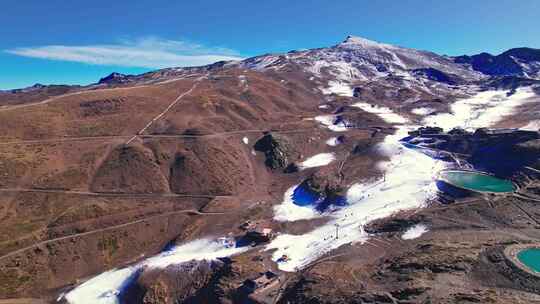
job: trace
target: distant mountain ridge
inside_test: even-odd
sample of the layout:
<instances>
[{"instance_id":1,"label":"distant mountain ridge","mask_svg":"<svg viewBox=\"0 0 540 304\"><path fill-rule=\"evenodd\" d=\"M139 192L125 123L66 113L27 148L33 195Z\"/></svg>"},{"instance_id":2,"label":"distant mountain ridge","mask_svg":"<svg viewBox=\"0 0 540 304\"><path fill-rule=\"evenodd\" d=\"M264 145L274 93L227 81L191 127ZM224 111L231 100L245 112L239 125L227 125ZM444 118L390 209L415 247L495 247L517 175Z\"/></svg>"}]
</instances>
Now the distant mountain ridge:
<instances>
[{"instance_id":1,"label":"distant mountain ridge","mask_svg":"<svg viewBox=\"0 0 540 304\"><path fill-rule=\"evenodd\" d=\"M470 65L474 70L490 76L521 76L531 78L540 78L540 49L524 48L514 48L495 56L488 53L482 53L470 56L465 55L463 56L454 57L455 63Z\"/></svg>"},{"instance_id":2,"label":"distant mountain ridge","mask_svg":"<svg viewBox=\"0 0 540 304\"><path fill-rule=\"evenodd\" d=\"M111 86L136 84L164 80L187 74L232 67L257 70L279 69L288 66L300 67L310 74L316 77L325 74L325 78L332 78L336 81L378 81L386 77L399 77L410 80L417 79L450 85L497 77L508 76L540 80L540 49L528 48L514 48L497 55L482 53L474 55L450 56L441 55L428 51L419 50L386 44L355 36L348 36L344 41L334 46L277 54L267 54L253 57L240 61L218 62L204 66L192 67L174 67L162 69L138 75L127 75L114 72L102 78L95 84L88 86ZM40 85L23 89L9 90L3 92L18 92L30 90L45 90L51 85Z\"/></svg>"},{"instance_id":3,"label":"distant mountain ridge","mask_svg":"<svg viewBox=\"0 0 540 304\"><path fill-rule=\"evenodd\" d=\"M517 76L536 79L540 79L540 49L526 48L514 48L496 56L487 53L483 53L471 56L467 55L453 57L441 55L432 52L407 48L376 42L360 37L348 36L343 42L332 47L315 49L304 51L295 51L279 55L270 54L249 58L241 62L242 67L261 69L276 67L288 61L296 61L301 64L310 65L316 70L329 66L321 61L338 62L340 66L350 65L357 74L351 76L361 78L371 78L381 76L389 72L399 75L407 74L411 70L425 69L436 70L470 80L493 76Z\"/></svg>"}]
</instances>

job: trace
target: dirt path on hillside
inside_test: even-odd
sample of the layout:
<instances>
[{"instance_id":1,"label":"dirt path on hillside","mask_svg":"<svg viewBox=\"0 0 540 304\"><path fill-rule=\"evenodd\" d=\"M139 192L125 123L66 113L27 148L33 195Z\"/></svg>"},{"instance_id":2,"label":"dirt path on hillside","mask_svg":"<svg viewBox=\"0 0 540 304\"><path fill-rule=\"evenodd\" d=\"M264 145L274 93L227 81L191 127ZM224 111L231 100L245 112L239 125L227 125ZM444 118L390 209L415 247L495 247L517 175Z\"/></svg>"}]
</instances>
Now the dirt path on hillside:
<instances>
[{"instance_id":1,"label":"dirt path on hillside","mask_svg":"<svg viewBox=\"0 0 540 304\"><path fill-rule=\"evenodd\" d=\"M50 193L54 194L56 193L78 195L90 196L113 197L143 198L165 198L169 197L190 198L228 198L233 197L228 195L197 194L187 194L165 193L113 193L99 192L77 191L66 190L44 189L37 189L15 188L5 188L0 190L0 192L15 192L38 193Z\"/></svg>"},{"instance_id":2,"label":"dirt path on hillside","mask_svg":"<svg viewBox=\"0 0 540 304\"><path fill-rule=\"evenodd\" d=\"M177 104L186 96L192 93L196 88L200 82L208 77L208 75L204 75L196 79L196 81L190 89L184 92L177 96L177 98L170 103L163 111L153 118L135 135L128 140L125 144L128 145L140 135L141 135L157 121L163 117L165 115Z\"/></svg>"},{"instance_id":3,"label":"dirt path on hillside","mask_svg":"<svg viewBox=\"0 0 540 304\"><path fill-rule=\"evenodd\" d=\"M165 84L180 80L182 80L195 75L191 74L184 76L166 80L153 83L148 83L127 87L105 88L99 88L95 89L91 87L87 87L87 88L81 91L73 92L55 96L47 98L44 100L36 102L7 106L0 106L0 112L10 111L23 108L37 106L47 104L55 101L62 98L100 91L108 91L127 90L139 88L144 88L151 87L157 85Z\"/></svg>"},{"instance_id":4,"label":"dirt path on hillside","mask_svg":"<svg viewBox=\"0 0 540 304\"><path fill-rule=\"evenodd\" d=\"M189 210L184 210L169 212L137 220L122 224L99 229L94 230L86 232L74 234L52 239L42 241L26 247L17 250L4 255L0 257L0 261L24 252L31 249L44 245L68 239L85 236L102 232L118 229L133 225L157 218L171 215L176 214L181 214L185 213L197 215L220 215L227 214L224 212L207 212L201 211L194 209L187 209Z\"/></svg>"}]
</instances>

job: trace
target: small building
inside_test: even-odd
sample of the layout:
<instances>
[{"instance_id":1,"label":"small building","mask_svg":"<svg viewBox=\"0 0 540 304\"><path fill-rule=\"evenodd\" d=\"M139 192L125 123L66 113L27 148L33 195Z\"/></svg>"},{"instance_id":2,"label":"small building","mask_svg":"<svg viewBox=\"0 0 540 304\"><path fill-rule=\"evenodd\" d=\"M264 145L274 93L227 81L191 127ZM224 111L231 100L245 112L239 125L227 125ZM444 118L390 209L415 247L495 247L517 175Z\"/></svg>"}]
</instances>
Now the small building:
<instances>
[{"instance_id":1,"label":"small building","mask_svg":"<svg viewBox=\"0 0 540 304\"><path fill-rule=\"evenodd\" d=\"M260 244L267 243L274 237L274 235L271 228L261 228L259 229L255 229L247 231L244 235L237 238L236 243L240 246L256 246Z\"/></svg>"},{"instance_id":2,"label":"small building","mask_svg":"<svg viewBox=\"0 0 540 304\"><path fill-rule=\"evenodd\" d=\"M250 221L247 221L238 227L246 232L245 234L237 239L237 242L246 245L256 245L268 242L275 237L275 235L272 228L270 228L270 223L266 221L258 221L254 222Z\"/></svg>"}]
</instances>

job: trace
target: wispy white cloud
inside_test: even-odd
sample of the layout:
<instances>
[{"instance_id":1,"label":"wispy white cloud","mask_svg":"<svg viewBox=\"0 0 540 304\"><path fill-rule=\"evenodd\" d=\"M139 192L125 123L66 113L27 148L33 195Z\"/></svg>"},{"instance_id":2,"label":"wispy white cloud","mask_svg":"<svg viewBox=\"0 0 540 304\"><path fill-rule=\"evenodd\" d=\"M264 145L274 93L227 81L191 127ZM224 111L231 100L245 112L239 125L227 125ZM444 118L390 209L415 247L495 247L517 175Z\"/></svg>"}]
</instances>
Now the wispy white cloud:
<instances>
[{"instance_id":1,"label":"wispy white cloud","mask_svg":"<svg viewBox=\"0 0 540 304\"><path fill-rule=\"evenodd\" d=\"M124 40L117 44L89 45L81 46L51 45L32 47L24 47L5 50L5 52L21 56L53 60L77 62L89 64L134 67L159 68L185 66L196 66L208 64L224 60L241 60L241 56L235 50L219 47L207 47L203 45L185 41L167 40L154 37L148 37L136 40Z\"/></svg>"}]
</instances>

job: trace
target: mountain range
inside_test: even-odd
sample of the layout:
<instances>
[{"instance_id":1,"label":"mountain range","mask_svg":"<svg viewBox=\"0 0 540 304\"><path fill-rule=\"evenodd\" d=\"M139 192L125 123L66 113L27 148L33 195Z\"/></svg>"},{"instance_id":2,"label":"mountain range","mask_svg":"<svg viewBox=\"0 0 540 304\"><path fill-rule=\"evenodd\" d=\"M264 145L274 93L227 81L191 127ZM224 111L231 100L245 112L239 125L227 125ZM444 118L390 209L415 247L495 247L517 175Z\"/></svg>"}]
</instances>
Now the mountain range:
<instances>
[{"instance_id":1,"label":"mountain range","mask_svg":"<svg viewBox=\"0 0 540 304\"><path fill-rule=\"evenodd\" d=\"M515 261L515 249L536 244L540 241L540 160L540 49L515 48L498 55L446 56L350 36L336 46L263 55L237 61L218 62L202 67L172 67L138 75L110 74L94 84L82 86L36 84L32 87L0 92L0 262L0 299L22 303L515 303L540 303L540 278ZM454 191L440 185L442 172L459 169L507 180L515 191L503 194ZM492 168L499 163L507 170L502 173Z\"/></svg>"}]
</instances>

